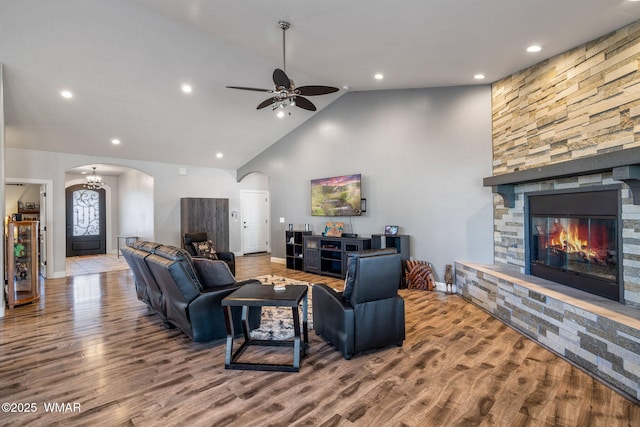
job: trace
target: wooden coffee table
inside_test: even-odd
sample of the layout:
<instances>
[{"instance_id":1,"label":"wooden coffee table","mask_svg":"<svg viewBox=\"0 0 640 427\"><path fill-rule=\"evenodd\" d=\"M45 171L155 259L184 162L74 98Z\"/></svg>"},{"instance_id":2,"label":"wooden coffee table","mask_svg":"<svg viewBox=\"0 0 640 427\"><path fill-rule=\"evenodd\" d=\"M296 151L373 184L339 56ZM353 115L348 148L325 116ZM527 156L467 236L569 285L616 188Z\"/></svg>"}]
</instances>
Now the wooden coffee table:
<instances>
[{"instance_id":1,"label":"wooden coffee table","mask_svg":"<svg viewBox=\"0 0 640 427\"><path fill-rule=\"evenodd\" d=\"M223 299L221 304L225 308L224 312L227 334L225 357L225 369L259 370L270 371L299 372L301 359L306 353L308 342L308 324L307 320L308 304L308 285L287 285L284 290L274 290L274 286L255 283L243 286ZM249 307L280 306L291 307L295 334L293 340L265 340L251 339L248 318ZM293 347L293 365L242 362L238 362L238 359L249 345L266 346L284 346ZM233 351L234 330L230 308L234 306L242 306L242 324L244 341L237 350ZM302 328L300 327L299 306L301 302L303 310L302 317Z\"/></svg>"}]
</instances>

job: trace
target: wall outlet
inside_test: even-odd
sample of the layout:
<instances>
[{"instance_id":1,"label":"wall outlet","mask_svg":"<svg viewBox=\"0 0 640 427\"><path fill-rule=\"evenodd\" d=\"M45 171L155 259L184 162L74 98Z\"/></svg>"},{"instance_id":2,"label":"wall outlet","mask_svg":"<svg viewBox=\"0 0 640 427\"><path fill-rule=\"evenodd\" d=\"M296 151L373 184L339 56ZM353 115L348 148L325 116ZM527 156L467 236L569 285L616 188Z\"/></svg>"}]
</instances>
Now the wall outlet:
<instances>
[{"instance_id":1,"label":"wall outlet","mask_svg":"<svg viewBox=\"0 0 640 427\"><path fill-rule=\"evenodd\" d=\"M285 219L284 217L280 217L279 220L280 223L285 223Z\"/></svg>"}]
</instances>

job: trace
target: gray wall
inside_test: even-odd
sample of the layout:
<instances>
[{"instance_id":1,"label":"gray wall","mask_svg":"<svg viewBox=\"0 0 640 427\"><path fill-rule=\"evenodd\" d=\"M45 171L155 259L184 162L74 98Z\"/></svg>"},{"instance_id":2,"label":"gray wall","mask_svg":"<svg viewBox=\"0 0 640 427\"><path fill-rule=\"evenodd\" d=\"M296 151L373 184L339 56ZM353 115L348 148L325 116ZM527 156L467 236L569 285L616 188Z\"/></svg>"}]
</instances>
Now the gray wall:
<instances>
[{"instance_id":1,"label":"gray wall","mask_svg":"<svg viewBox=\"0 0 640 427\"><path fill-rule=\"evenodd\" d=\"M492 195L490 189L482 187L482 177L491 175L492 160L491 123L491 87L476 86L384 91L352 92L343 96L238 170L238 178L252 171L260 171L268 175L270 179L273 257L285 258L284 230L292 222L296 229L302 229L304 223L310 223L315 234L320 234L329 217L310 217L310 179L361 172L363 179L363 197L367 199L367 212L360 217L334 218L346 222L346 229L363 236L382 232L386 224L400 225L400 233L411 235L411 254L414 259L427 260L433 263L438 280L442 280L445 265L460 260L492 264L493 254ZM293 114L309 114L299 109Z\"/></svg>"}]
</instances>

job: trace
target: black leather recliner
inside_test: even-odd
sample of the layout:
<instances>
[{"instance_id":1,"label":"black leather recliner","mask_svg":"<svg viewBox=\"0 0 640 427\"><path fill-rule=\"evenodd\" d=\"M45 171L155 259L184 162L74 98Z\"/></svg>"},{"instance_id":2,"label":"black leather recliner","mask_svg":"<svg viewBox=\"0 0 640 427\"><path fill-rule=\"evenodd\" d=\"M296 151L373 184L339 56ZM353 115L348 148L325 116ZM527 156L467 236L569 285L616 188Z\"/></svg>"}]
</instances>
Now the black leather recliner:
<instances>
[{"instance_id":1,"label":"black leather recliner","mask_svg":"<svg viewBox=\"0 0 640 427\"><path fill-rule=\"evenodd\" d=\"M193 245L194 242L203 242L209 240L208 236L206 232L199 232L195 233L185 233L183 237L183 248L188 251L193 258L198 256ZM237 274L236 273L235 266L235 255L233 252L224 251L220 252L216 252L217 257L228 265L233 275Z\"/></svg>"},{"instance_id":2,"label":"black leather recliner","mask_svg":"<svg viewBox=\"0 0 640 427\"><path fill-rule=\"evenodd\" d=\"M397 293L401 280L401 271L402 267L401 256L394 248L387 248L348 253L348 270L344 292L338 292L323 284L315 284L312 289L313 319L315 332L324 338L348 359L360 352L385 347L392 344L401 346L405 338L405 323L404 300Z\"/></svg>"}]
</instances>

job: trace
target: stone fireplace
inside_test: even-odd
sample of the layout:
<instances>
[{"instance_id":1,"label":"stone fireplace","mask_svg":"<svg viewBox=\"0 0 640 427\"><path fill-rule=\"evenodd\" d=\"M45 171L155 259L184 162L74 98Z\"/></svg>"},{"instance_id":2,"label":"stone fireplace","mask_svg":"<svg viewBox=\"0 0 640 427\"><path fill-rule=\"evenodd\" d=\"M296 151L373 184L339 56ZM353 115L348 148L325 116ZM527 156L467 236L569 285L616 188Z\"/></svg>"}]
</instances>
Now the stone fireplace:
<instances>
[{"instance_id":1,"label":"stone fireplace","mask_svg":"<svg viewBox=\"0 0 640 427\"><path fill-rule=\"evenodd\" d=\"M494 192L494 265L482 265L457 261L455 267L457 293L576 365L591 373L637 402L640 400L640 238L640 148L632 148L546 166L484 178L484 186L491 186Z\"/></svg>"},{"instance_id":2,"label":"stone fireplace","mask_svg":"<svg viewBox=\"0 0 640 427\"><path fill-rule=\"evenodd\" d=\"M640 184L640 148L633 148L521 171L484 178L484 183L501 196L496 199L494 213L494 258L496 264L503 264L514 271L539 277L613 300L640 310Z\"/></svg>"},{"instance_id":3,"label":"stone fireplace","mask_svg":"<svg viewBox=\"0 0 640 427\"><path fill-rule=\"evenodd\" d=\"M455 269L457 293L526 335L640 403L640 72L637 41L640 37L640 20L627 26L492 83L492 128L493 154L491 175L483 183L494 191L494 263L486 266L457 260Z\"/></svg>"}]
</instances>

